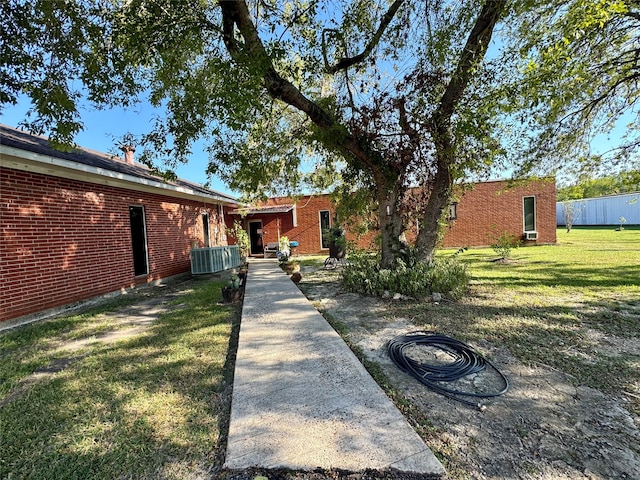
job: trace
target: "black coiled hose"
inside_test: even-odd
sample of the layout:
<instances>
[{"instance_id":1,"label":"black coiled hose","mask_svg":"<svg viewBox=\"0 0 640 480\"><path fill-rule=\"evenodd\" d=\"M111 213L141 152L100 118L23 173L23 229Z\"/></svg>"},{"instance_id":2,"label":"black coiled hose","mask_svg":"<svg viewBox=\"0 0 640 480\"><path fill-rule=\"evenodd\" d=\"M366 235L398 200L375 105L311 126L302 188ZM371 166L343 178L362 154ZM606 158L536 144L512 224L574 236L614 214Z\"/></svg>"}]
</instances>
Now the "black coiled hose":
<instances>
[{"instance_id":1,"label":"black coiled hose","mask_svg":"<svg viewBox=\"0 0 640 480\"><path fill-rule=\"evenodd\" d=\"M507 392L509 388L508 380L492 363L483 357L470 346L458 340L444 335L426 331L420 331L398 336L388 342L388 352L391 358L400 369L412 375L425 385L436 392L467 405L483 410L484 406L478 401L467 400L459 397L486 398L498 396ZM462 378L468 375L484 371L488 366L498 374L504 387L499 392L468 392L445 387L441 382L451 382ZM444 364L426 364L409 357L404 350L415 345L426 346L441 350L453 358L452 362Z\"/></svg>"}]
</instances>

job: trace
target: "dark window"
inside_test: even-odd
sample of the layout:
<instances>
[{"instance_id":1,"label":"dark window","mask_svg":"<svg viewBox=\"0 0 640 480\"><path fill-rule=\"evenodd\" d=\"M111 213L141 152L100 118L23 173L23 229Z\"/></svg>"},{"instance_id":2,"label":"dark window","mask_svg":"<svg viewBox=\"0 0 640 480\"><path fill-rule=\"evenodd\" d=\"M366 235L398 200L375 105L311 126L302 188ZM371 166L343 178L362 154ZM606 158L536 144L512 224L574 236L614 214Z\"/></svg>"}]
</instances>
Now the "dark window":
<instances>
[{"instance_id":1,"label":"dark window","mask_svg":"<svg viewBox=\"0 0 640 480\"><path fill-rule=\"evenodd\" d=\"M134 275L146 275L148 272L147 245L146 237L145 214L144 207L140 206L129 206L132 245L134 265Z\"/></svg>"},{"instance_id":2,"label":"dark window","mask_svg":"<svg viewBox=\"0 0 640 480\"><path fill-rule=\"evenodd\" d=\"M524 227L524 232L532 232L536 231L536 222L535 201L535 197L531 196L532 197L524 197L523 200Z\"/></svg>"},{"instance_id":3,"label":"dark window","mask_svg":"<svg viewBox=\"0 0 640 480\"><path fill-rule=\"evenodd\" d=\"M328 249L330 245L330 211L324 210L319 212L320 218L321 243L321 248Z\"/></svg>"},{"instance_id":4,"label":"dark window","mask_svg":"<svg viewBox=\"0 0 640 480\"><path fill-rule=\"evenodd\" d=\"M203 235L203 239L205 248L206 247L211 247L210 243L209 222L209 215L208 213L204 213L203 215L202 213Z\"/></svg>"},{"instance_id":5,"label":"dark window","mask_svg":"<svg viewBox=\"0 0 640 480\"><path fill-rule=\"evenodd\" d=\"M448 220L453 220L457 219L457 207L458 203L456 202L449 204L449 213Z\"/></svg>"}]
</instances>

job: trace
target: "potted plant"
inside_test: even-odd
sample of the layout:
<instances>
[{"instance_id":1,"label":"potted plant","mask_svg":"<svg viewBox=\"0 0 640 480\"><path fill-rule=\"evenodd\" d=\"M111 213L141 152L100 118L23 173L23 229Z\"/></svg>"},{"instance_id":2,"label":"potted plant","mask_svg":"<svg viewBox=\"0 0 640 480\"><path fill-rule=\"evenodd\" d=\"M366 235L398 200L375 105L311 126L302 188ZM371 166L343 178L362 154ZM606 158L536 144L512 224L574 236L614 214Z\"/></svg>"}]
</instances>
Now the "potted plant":
<instances>
[{"instance_id":1,"label":"potted plant","mask_svg":"<svg viewBox=\"0 0 640 480\"><path fill-rule=\"evenodd\" d=\"M345 233L344 229L340 226L334 226L329 229L328 233L329 243L329 256L333 258L340 259L344 258L346 251L346 240Z\"/></svg>"},{"instance_id":2,"label":"potted plant","mask_svg":"<svg viewBox=\"0 0 640 480\"><path fill-rule=\"evenodd\" d=\"M300 272L300 266L298 262L294 260L289 256L289 252L285 251L286 252L278 252L279 265L286 273L290 275L294 272Z\"/></svg>"},{"instance_id":3,"label":"potted plant","mask_svg":"<svg viewBox=\"0 0 640 480\"><path fill-rule=\"evenodd\" d=\"M225 303L230 303L238 301L242 299L243 293L243 283L238 275L233 275L228 282L226 286L222 288L222 293L223 299Z\"/></svg>"},{"instance_id":4,"label":"potted plant","mask_svg":"<svg viewBox=\"0 0 640 480\"><path fill-rule=\"evenodd\" d=\"M298 262L289 260L288 261L284 263L282 267L287 274L290 275L293 273L301 271L300 270L300 266Z\"/></svg>"}]
</instances>

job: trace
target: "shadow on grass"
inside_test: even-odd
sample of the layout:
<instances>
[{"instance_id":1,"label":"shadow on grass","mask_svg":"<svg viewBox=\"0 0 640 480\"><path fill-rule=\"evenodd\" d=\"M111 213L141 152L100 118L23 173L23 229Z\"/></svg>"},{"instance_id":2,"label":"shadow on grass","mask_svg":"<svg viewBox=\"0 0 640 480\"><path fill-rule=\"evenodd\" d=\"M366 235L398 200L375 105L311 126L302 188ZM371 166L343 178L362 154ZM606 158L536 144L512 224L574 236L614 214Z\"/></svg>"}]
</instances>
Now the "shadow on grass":
<instances>
[{"instance_id":1,"label":"shadow on grass","mask_svg":"<svg viewBox=\"0 0 640 480\"><path fill-rule=\"evenodd\" d=\"M34 384L28 394L5 404L0 410L3 435L0 477L33 478L180 478L209 475L211 470L221 464L229 412L233 357L237 343L233 338L233 330L240 319L237 307L217 306L220 296L220 283L203 286L194 294L185 295L185 306L161 317L142 334L113 344L94 346L84 358L65 369ZM37 332L12 333L15 342L23 343L44 341L48 336L74 326L63 321Z\"/></svg>"},{"instance_id":2,"label":"shadow on grass","mask_svg":"<svg viewBox=\"0 0 640 480\"><path fill-rule=\"evenodd\" d=\"M480 344L485 341L506 347L512 354L526 364L541 364L550 366L571 375L577 384L583 384L611 394L618 394L622 388L632 393L640 381L640 371L636 366L640 360L637 340L640 332L640 311L627 312L614 310L620 304L640 306L640 302L634 295L618 297L615 302L603 302L599 300L585 300L579 306L561 305L533 306L523 304L506 306L486 305L485 301L432 304L394 304L392 310L396 316L412 318L417 325L459 338L464 341Z\"/></svg>"}]
</instances>

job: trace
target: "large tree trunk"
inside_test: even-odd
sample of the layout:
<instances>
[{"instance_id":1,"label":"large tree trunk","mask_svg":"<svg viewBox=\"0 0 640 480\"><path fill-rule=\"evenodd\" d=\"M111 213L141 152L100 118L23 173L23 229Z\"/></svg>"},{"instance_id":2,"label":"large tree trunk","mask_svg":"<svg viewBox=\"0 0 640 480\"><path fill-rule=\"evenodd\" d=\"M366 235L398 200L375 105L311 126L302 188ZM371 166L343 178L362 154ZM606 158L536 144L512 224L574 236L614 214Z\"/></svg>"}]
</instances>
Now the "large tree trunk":
<instances>
[{"instance_id":1,"label":"large tree trunk","mask_svg":"<svg viewBox=\"0 0 640 480\"><path fill-rule=\"evenodd\" d=\"M448 122L445 121L443 126L441 119L433 119L433 127L434 143L436 147L437 168L428 200L422 212L421 228L416 239L416 248L419 259L424 262L431 263L439 238L440 221L444 212L450 201L453 179L450 168L455 162L455 152L453 148L451 136L448 126Z\"/></svg>"},{"instance_id":2,"label":"large tree trunk","mask_svg":"<svg viewBox=\"0 0 640 480\"><path fill-rule=\"evenodd\" d=\"M377 191L378 215L380 227L381 243L381 268L390 268L393 264L400 250L403 246L399 239L404 230L403 219L399 209L403 196L403 191L395 187L391 190L378 187Z\"/></svg>"},{"instance_id":3,"label":"large tree trunk","mask_svg":"<svg viewBox=\"0 0 640 480\"><path fill-rule=\"evenodd\" d=\"M449 201L455 178L452 173L456 163L455 142L451 128L451 120L464 93L478 66L485 54L495 26L506 7L506 0L486 0L465 45L458 63L435 111L428 120L429 128L434 142L436 161L436 171L428 202L422 213L422 227L418 235L416 247L420 259L426 263L432 260L439 236L439 222Z\"/></svg>"}]
</instances>

